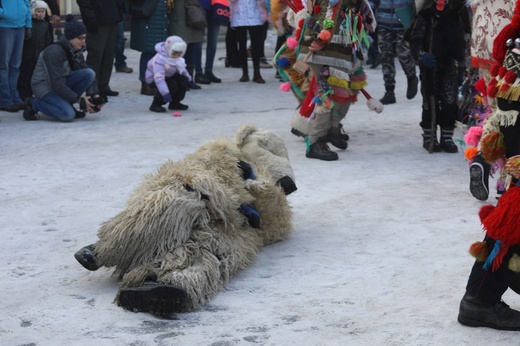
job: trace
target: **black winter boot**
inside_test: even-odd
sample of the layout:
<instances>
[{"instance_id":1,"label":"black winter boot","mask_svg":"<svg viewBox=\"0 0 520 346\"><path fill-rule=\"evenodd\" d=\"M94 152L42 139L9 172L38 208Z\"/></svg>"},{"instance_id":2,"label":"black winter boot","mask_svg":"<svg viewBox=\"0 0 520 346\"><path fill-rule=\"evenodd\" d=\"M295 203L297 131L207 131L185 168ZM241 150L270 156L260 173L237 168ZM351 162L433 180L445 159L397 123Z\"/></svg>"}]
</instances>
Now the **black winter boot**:
<instances>
[{"instance_id":1,"label":"black winter boot","mask_svg":"<svg viewBox=\"0 0 520 346\"><path fill-rule=\"evenodd\" d=\"M431 129L427 129L423 128L423 148L429 151L429 148L431 136ZM441 146L435 137L434 141L433 150L433 152L440 152L441 150Z\"/></svg>"},{"instance_id":2,"label":"black winter boot","mask_svg":"<svg viewBox=\"0 0 520 346\"><path fill-rule=\"evenodd\" d=\"M452 139L454 131L453 129L441 129L441 139L440 146L441 144L441 149L448 153L456 153L458 152L458 148L457 146Z\"/></svg>"},{"instance_id":3,"label":"black winter boot","mask_svg":"<svg viewBox=\"0 0 520 346\"><path fill-rule=\"evenodd\" d=\"M306 157L309 158L314 158L326 161L333 161L338 159L338 156L336 152L330 151L329 147L327 145L324 141L318 140L318 141L314 143L311 145L306 153Z\"/></svg>"},{"instance_id":4,"label":"black winter boot","mask_svg":"<svg viewBox=\"0 0 520 346\"><path fill-rule=\"evenodd\" d=\"M175 312L180 312L184 310L189 299L187 292L184 289L151 281L146 281L141 286L125 288L120 292L117 300L117 304L127 310L135 312L148 312L160 316L167 316Z\"/></svg>"},{"instance_id":5,"label":"black winter boot","mask_svg":"<svg viewBox=\"0 0 520 346\"><path fill-rule=\"evenodd\" d=\"M408 77L407 80L408 81L407 86L407 91L406 96L408 100L413 99L416 95L418 91L418 77L415 75L411 76L413 77Z\"/></svg>"},{"instance_id":6,"label":"black winter boot","mask_svg":"<svg viewBox=\"0 0 520 346\"><path fill-rule=\"evenodd\" d=\"M483 158L480 154L479 154L474 157L469 169L470 177L470 191L473 196L477 199L483 201L487 200L489 195L489 182L490 166Z\"/></svg>"},{"instance_id":7,"label":"black winter boot","mask_svg":"<svg viewBox=\"0 0 520 346\"><path fill-rule=\"evenodd\" d=\"M393 86L386 86L385 88L386 90L385 95L380 100L380 102L384 105L392 104L396 103L395 92L394 94L395 87Z\"/></svg>"},{"instance_id":8,"label":"black winter boot","mask_svg":"<svg viewBox=\"0 0 520 346\"><path fill-rule=\"evenodd\" d=\"M260 84L264 84L265 82L265 80L261 77L260 73L260 69L258 68L254 68L254 70L253 81Z\"/></svg>"},{"instance_id":9,"label":"black winter boot","mask_svg":"<svg viewBox=\"0 0 520 346\"><path fill-rule=\"evenodd\" d=\"M520 331L520 312L512 309L508 305L502 301L493 304L489 304L481 301L476 297L466 293L461 301L459 311L458 320L461 324L472 327L485 327L502 330L511 330Z\"/></svg>"},{"instance_id":10,"label":"black winter boot","mask_svg":"<svg viewBox=\"0 0 520 346\"><path fill-rule=\"evenodd\" d=\"M242 82L248 82L250 80L248 72L248 67L246 62L246 65L242 67L243 74L239 81Z\"/></svg>"},{"instance_id":11,"label":"black winter boot","mask_svg":"<svg viewBox=\"0 0 520 346\"><path fill-rule=\"evenodd\" d=\"M345 150L348 146L348 143L342 138L341 127L333 127L331 126L328 131L327 134L326 141L330 143L337 148Z\"/></svg>"}]
</instances>

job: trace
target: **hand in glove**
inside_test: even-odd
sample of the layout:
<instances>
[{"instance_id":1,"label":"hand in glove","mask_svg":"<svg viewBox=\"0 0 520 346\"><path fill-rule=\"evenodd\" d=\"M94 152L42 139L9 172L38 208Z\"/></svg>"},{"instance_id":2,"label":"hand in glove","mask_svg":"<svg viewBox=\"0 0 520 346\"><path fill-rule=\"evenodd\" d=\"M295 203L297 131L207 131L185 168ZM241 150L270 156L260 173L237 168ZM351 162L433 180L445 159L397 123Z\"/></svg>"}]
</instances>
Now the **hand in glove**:
<instances>
[{"instance_id":1,"label":"hand in glove","mask_svg":"<svg viewBox=\"0 0 520 346\"><path fill-rule=\"evenodd\" d=\"M25 27L25 40L29 40L32 36L32 32L31 28Z\"/></svg>"},{"instance_id":2,"label":"hand in glove","mask_svg":"<svg viewBox=\"0 0 520 346\"><path fill-rule=\"evenodd\" d=\"M419 60L422 64L431 69L435 68L436 62L436 57L433 55L428 53L422 52L421 53L419 56Z\"/></svg>"},{"instance_id":3,"label":"hand in glove","mask_svg":"<svg viewBox=\"0 0 520 346\"><path fill-rule=\"evenodd\" d=\"M172 98L170 94L168 93L169 94L162 95L163 99L164 102L167 103L171 102L172 100Z\"/></svg>"}]
</instances>

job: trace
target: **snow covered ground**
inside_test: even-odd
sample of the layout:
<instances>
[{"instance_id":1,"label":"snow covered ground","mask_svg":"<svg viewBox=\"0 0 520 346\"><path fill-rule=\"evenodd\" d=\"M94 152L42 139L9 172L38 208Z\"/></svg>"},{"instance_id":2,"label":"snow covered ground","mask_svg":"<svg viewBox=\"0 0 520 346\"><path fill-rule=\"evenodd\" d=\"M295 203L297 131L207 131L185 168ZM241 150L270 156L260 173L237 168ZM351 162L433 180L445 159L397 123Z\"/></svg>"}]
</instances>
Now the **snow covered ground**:
<instances>
[{"instance_id":1,"label":"snow covered ground","mask_svg":"<svg viewBox=\"0 0 520 346\"><path fill-rule=\"evenodd\" d=\"M214 72L224 83L205 86L200 91L190 91L184 101L191 107L179 117L147 111L152 97L140 95L137 74L139 53L128 49L128 64L136 70L133 74L113 73L111 87L122 94L111 99L102 112L68 124L47 120L25 122L20 114L0 112L0 292L0 345L197 345L228 346L241 345L475 345L519 345L518 333L479 328L473 329L459 325L456 316L473 260L466 250L483 236L477 214L483 204L470 196L467 163L462 154L428 153L421 146L420 116L422 99L405 100L406 80L402 71L398 70L397 104L387 106L382 114L367 111L364 100L353 106L344 123L350 138L348 150L339 152L339 161L329 162L306 159L304 141L290 133L290 120L297 102L291 94L279 92L273 69L261 70L267 84L239 83L240 69L224 68L223 60L217 60ZM149 314L128 312L112 303L119 285L108 268L89 273L72 256L80 247L95 242L99 225L123 209L128 195L147 173L151 173L167 159L178 160L215 136L232 136L241 123L250 122L279 133L285 140L296 175L298 190L288 197L294 211L295 231L288 240L263 249L253 266L232 279L230 285L200 311L178 315L172 320L162 320ZM369 92L379 99L384 93L381 69L368 70ZM503 300L520 310L520 298L509 290ZM274 41L271 37L265 50L272 57ZM225 56L224 43L220 42L217 58ZM493 189L488 203L496 202Z\"/></svg>"}]
</instances>

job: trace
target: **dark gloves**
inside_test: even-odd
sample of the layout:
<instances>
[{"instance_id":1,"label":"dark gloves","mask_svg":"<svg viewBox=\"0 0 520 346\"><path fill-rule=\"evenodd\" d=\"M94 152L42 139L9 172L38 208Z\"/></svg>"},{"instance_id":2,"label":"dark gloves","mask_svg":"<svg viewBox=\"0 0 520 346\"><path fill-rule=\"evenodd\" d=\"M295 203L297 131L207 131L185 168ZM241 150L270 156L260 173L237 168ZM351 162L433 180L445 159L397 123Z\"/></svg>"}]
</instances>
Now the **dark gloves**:
<instances>
[{"instance_id":1,"label":"dark gloves","mask_svg":"<svg viewBox=\"0 0 520 346\"><path fill-rule=\"evenodd\" d=\"M170 94L168 93L169 94L162 95L163 99L164 102L167 103L171 102L172 100L172 98Z\"/></svg>"},{"instance_id":2,"label":"dark gloves","mask_svg":"<svg viewBox=\"0 0 520 346\"><path fill-rule=\"evenodd\" d=\"M32 36L32 32L31 28L25 27L25 40L29 40Z\"/></svg>"},{"instance_id":3,"label":"dark gloves","mask_svg":"<svg viewBox=\"0 0 520 346\"><path fill-rule=\"evenodd\" d=\"M421 52L419 56L419 60L422 64L431 69L435 68L436 62L436 57L433 55L428 53L422 52Z\"/></svg>"}]
</instances>

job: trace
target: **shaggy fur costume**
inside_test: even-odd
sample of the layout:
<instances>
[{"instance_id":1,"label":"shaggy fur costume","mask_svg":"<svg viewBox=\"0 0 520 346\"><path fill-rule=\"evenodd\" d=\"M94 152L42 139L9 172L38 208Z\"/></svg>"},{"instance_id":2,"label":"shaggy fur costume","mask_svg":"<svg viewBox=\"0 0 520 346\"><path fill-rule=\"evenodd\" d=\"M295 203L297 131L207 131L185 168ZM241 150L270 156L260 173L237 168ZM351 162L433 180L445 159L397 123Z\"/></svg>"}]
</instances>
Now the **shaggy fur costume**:
<instances>
[{"instance_id":1,"label":"shaggy fur costume","mask_svg":"<svg viewBox=\"0 0 520 346\"><path fill-rule=\"evenodd\" d=\"M125 210L103 224L98 233L99 240L90 247L94 267L88 267L76 253L77 260L88 269L95 270L102 266L115 268L115 274L122 280L116 301L121 306L120 295L125 289L138 287L149 281L178 288L186 292L189 298L176 311L190 311L201 308L208 300L224 288L232 276L251 265L261 247L287 238L292 229L292 214L285 195L297 189L284 141L276 134L248 124L242 126L236 133L234 140L219 138L205 144L194 153L177 162L168 161L159 168L157 173L147 176L130 197ZM260 228L253 228L241 210L244 205L250 206L260 214ZM241 167L241 163L252 169L253 174Z\"/></svg>"}]
</instances>

